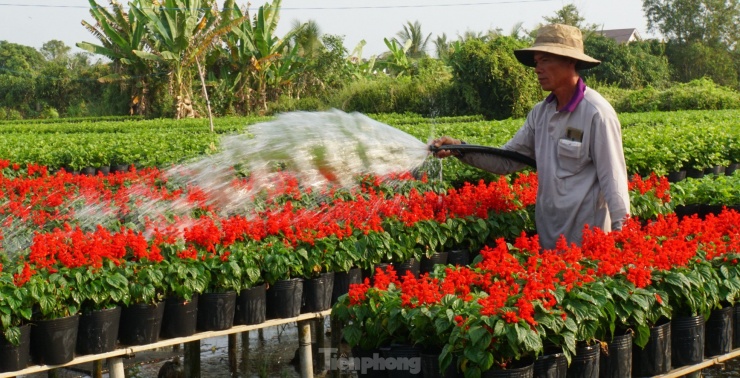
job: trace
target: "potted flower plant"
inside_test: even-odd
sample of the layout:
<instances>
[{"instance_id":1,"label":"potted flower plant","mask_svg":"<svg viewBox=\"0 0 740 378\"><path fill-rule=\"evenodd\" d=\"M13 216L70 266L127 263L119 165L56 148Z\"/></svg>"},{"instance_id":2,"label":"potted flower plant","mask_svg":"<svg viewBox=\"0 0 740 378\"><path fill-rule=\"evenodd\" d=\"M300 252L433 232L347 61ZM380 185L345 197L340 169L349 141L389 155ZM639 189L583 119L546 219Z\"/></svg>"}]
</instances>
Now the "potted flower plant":
<instances>
[{"instance_id":1,"label":"potted flower plant","mask_svg":"<svg viewBox=\"0 0 740 378\"><path fill-rule=\"evenodd\" d=\"M128 281L117 264L110 260L101 261L101 266L88 266L77 269L75 276L75 286L82 296L82 300L76 351L80 354L94 354L108 352L114 349L117 340L121 311L121 304L129 302L129 292Z\"/></svg>"},{"instance_id":2,"label":"potted flower plant","mask_svg":"<svg viewBox=\"0 0 740 378\"><path fill-rule=\"evenodd\" d=\"M508 298L507 305L502 308L503 313L487 314L481 301L491 297L482 292L474 293L471 301L462 301L463 307L456 314L457 327L452 330L448 343L443 349L440 357L443 370L457 357L460 365L465 367L464 372L466 376L479 376L484 371L495 369L503 370L532 368L535 356L543 349L541 335L535 327L516 315L514 304L517 299L513 296Z\"/></svg>"},{"instance_id":3,"label":"potted flower plant","mask_svg":"<svg viewBox=\"0 0 740 378\"><path fill-rule=\"evenodd\" d=\"M331 307L331 301L332 291L334 284L334 272L331 265L333 259L341 260L334 251L339 243L339 239L333 235L331 236L315 240L311 243L301 243L300 249L306 249L306 257L303 270L304 274L302 309L301 313L324 311Z\"/></svg>"},{"instance_id":4,"label":"potted flower plant","mask_svg":"<svg viewBox=\"0 0 740 378\"><path fill-rule=\"evenodd\" d=\"M309 251L309 255L312 253L319 254L323 262L321 266L323 271L329 272L333 272L333 284L331 288L329 307L336 303L339 296L348 293L350 283L360 283L362 279L361 274L361 267L362 256L360 251L357 247L358 241L358 236L353 234L340 239L335 236L320 239L316 241L314 246Z\"/></svg>"},{"instance_id":5,"label":"potted flower plant","mask_svg":"<svg viewBox=\"0 0 740 378\"><path fill-rule=\"evenodd\" d=\"M74 357L75 345L79 324L79 316L78 312L82 301L82 295L74 286L75 268L61 267L57 269L41 268L32 275L27 283L29 292L37 306L33 316L33 326L31 330L31 355L33 360L38 363L51 364L61 364L71 361Z\"/></svg>"},{"instance_id":6,"label":"potted flower plant","mask_svg":"<svg viewBox=\"0 0 740 378\"><path fill-rule=\"evenodd\" d=\"M372 287L367 278L363 283L350 285L349 293L340 297L332 312L332 316L343 324L342 335L352 349L355 356L362 356L380 353L380 348L389 345L392 338L387 326L388 316L388 308L382 305L389 297L385 288Z\"/></svg>"},{"instance_id":7,"label":"potted flower plant","mask_svg":"<svg viewBox=\"0 0 740 378\"><path fill-rule=\"evenodd\" d=\"M270 236L260 243L261 248L259 252L264 262L262 269L263 276L268 285L266 293L266 307L267 317L271 319L278 318L287 318L294 317L300 314L303 295L303 281L305 262L309 257L304 247L295 249L276 236Z\"/></svg>"},{"instance_id":8,"label":"potted flower plant","mask_svg":"<svg viewBox=\"0 0 740 378\"><path fill-rule=\"evenodd\" d=\"M246 242L238 242L230 246L231 256L242 269L241 280L241 289L238 294L236 300L236 306L234 320L235 324L245 325L260 324L266 320L266 293L267 285L262 275L263 255L258 252L257 243L253 241Z\"/></svg>"},{"instance_id":9,"label":"potted flower plant","mask_svg":"<svg viewBox=\"0 0 740 378\"><path fill-rule=\"evenodd\" d=\"M122 265L124 274L129 283L130 298L128 303L124 303L120 320L119 339L124 345L139 345L152 343L159 340L165 305L164 299L168 289L168 285L164 278L165 264L161 264L161 256L154 259L142 258L127 261Z\"/></svg>"},{"instance_id":10,"label":"potted flower plant","mask_svg":"<svg viewBox=\"0 0 740 378\"><path fill-rule=\"evenodd\" d=\"M690 266L682 266L678 265L668 270L656 270L653 274L653 286L658 290L665 292L667 297L670 301L673 311L670 321L671 335L671 367L673 368L702 362L704 353L704 340L691 338L693 334L704 334L705 322L711 311L718 303L717 286L711 281L712 273L710 263L699 256Z\"/></svg>"},{"instance_id":11,"label":"potted flower plant","mask_svg":"<svg viewBox=\"0 0 740 378\"><path fill-rule=\"evenodd\" d=\"M28 363L30 350L30 325L27 321L31 319L33 302L25 283L33 273L27 263L15 267L17 271L0 271L0 323L2 327L2 337L0 341L0 345L8 354L13 353L15 358L10 358L6 361L0 360L0 372L20 370L26 368ZM5 269L9 268L8 264L5 264Z\"/></svg>"},{"instance_id":12,"label":"potted flower plant","mask_svg":"<svg viewBox=\"0 0 740 378\"><path fill-rule=\"evenodd\" d=\"M358 235L356 243L356 249L360 257L358 261L358 265L366 274L371 275L377 264L390 262L391 249L392 241L391 236L388 232L382 231L371 231L366 234Z\"/></svg>"},{"instance_id":13,"label":"potted flower plant","mask_svg":"<svg viewBox=\"0 0 740 378\"><path fill-rule=\"evenodd\" d=\"M199 295L204 292L208 284L208 277L205 270L207 266L197 258L197 252L193 249L187 249L176 243L160 243L159 247L163 256L161 264L164 281L166 285L165 298L165 307L161 332L161 336L165 338L183 337L196 333L197 315Z\"/></svg>"},{"instance_id":14,"label":"potted flower plant","mask_svg":"<svg viewBox=\"0 0 740 378\"><path fill-rule=\"evenodd\" d=\"M237 293L241 290L243 270L238 261L230 251L218 245L215 252L201 252L201 263L205 265L207 284L205 289L198 299L198 305L197 328L203 331L221 330L231 328L233 324Z\"/></svg>"}]
</instances>

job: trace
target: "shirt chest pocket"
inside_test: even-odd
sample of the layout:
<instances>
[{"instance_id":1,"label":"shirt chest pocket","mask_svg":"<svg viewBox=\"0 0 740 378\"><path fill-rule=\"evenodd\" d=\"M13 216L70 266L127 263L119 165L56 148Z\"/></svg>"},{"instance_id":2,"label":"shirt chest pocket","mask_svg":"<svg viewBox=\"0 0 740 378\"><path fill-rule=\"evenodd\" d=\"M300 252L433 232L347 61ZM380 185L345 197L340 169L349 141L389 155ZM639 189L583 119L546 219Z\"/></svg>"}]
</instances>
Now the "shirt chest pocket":
<instances>
[{"instance_id":1,"label":"shirt chest pocket","mask_svg":"<svg viewBox=\"0 0 740 378\"><path fill-rule=\"evenodd\" d=\"M588 162L587 155L588 157L586 146L581 142L564 139L559 139L557 150L558 164L559 168L567 174L575 174L581 171Z\"/></svg>"}]
</instances>

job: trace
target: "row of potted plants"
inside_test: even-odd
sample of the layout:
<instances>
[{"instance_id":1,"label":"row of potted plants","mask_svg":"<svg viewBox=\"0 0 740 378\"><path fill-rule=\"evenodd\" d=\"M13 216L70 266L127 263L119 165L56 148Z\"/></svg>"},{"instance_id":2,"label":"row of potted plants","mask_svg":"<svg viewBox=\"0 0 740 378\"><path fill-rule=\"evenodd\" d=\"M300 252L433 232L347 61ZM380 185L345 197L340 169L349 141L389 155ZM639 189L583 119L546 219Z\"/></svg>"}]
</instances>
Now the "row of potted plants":
<instances>
[{"instance_id":1,"label":"row of potted plants","mask_svg":"<svg viewBox=\"0 0 740 378\"><path fill-rule=\"evenodd\" d=\"M561 347L569 362L579 346L611 341L614 336L627 331L634 333L634 342L640 349L650 341L652 326L684 316L699 316L706 320L713 310L733 306L740 293L740 228L740 214L731 210L699 220L696 216L679 219L673 214L644 224L631 218L621 231L607 233L595 228L586 228L582 247L566 244L562 239L554 251L541 250L537 237L523 234L510 244L501 238L492 246L485 247L471 266L439 266L433 273L416 278L408 274L398 278L393 270L378 270L373 280L351 286L348 295L342 297L331 313L344 322L344 339L361 355L361 351L410 344L438 358L440 372L452 365L467 377L486 376L486 371L513 368L523 361L531 365L547 344Z\"/></svg>"},{"instance_id":2,"label":"row of potted plants","mask_svg":"<svg viewBox=\"0 0 740 378\"><path fill-rule=\"evenodd\" d=\"M379 181L365 179L363 189L348 199L349 193L333 193L329 203L295 207L288 197L300 204L300 197L290 185L266 197L262 211L249 216L219 216L208 201L208 194L193 188L169 187L163 174L156 170L133 171L106 176L74 176L61 171L50 176L45 167L33 165L23 167L3 161L0 188L4 194L0 211L4 215L2 268L3 282L12 283L13 294L0 298L3 329L10 339L15 339L17 327L27 321L58 318L113 306L158 302L167 296L188 298L197 293L233 291L292 278L313 278L327 271L345 272L354 267L368 268L380 261L399 261L421 256L445 245L462 242L482 243L487 233L505 233L520 229L530 221L521 201L533 202L532 177L525 177L511 185L507 180L443 192L418 192L419 183L408 184L404 194L392 193ZM506 219L518 219L518 223L507 223ZM398 182L411 182L410 176ZM159 207L168 210L158 214Z\"/></svg>"},{"instance_id":3,"label":"row of potted plants","mask_svg":"<svg viewBox=\"0 0 740 378\"><path fill-rule=\"evenodd\" d=\"M0 188L5 194L0 210L4 214L3 245L6 272L34 272L41 288L61 275L63 287L71 282L83 290L58 292L54 285L35 290L35 300L45 304L38 316L48 318L73 313L83 305L107 306L111 303L152 302L169 293L185 298L196 292L234 290L293 277L311 278L328 271L345 272L354 267L371 270L380 262L400 263L413 258L431 257L432 253L458 248L480 249L493 235L512 238L523 230L533 231L530 211L535 199L536 175L523 175L509 182L505 177L489 184L467 185L459 189L447 189L405 177L396 177L392 187L382 180L365 178L359 191L354 193L336 191L330 196L318 193L302 193L297 183L287 178L284 184L263 199L262 211L249 218L242 216L222 217L215 213L204 192L169 186L159 170L134 171L102 177L73 176L61 171L51 176L45 167L30 165L24 168L0 161L3 171ZM635 198L647 198L654 189L634 190ZM92 219L93 223L81 221L80 213ZM131 285L122 285L119 276L124 277ZM186 209L175 214L172 209L178 207ZM165 208L167 212L157 213L156 208ZM644 182L635 177L633 183Z\"/></svg>"}]
</instances>

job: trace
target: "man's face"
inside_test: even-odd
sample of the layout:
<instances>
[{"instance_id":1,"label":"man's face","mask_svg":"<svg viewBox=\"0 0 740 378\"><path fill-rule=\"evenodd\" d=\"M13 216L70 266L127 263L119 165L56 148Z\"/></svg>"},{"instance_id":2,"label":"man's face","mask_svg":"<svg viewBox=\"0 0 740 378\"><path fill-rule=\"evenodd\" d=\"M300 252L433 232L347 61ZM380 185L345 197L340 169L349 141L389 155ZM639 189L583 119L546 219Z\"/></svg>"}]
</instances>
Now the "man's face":
<instances>
[{"instance_id":1,"label":"man's face","mask_svg":"<svg viewBox=\"0 0 740 378\"><path fill-rule=\"evenodd\" d=\"M534 56L535 68L535 73L537 74L539 82L543 90L548 91L552 91L562 86L570 84L569 81L575 71L575 61L569 58L543 52L535 52Z\"/></svg>"}]
</instances>

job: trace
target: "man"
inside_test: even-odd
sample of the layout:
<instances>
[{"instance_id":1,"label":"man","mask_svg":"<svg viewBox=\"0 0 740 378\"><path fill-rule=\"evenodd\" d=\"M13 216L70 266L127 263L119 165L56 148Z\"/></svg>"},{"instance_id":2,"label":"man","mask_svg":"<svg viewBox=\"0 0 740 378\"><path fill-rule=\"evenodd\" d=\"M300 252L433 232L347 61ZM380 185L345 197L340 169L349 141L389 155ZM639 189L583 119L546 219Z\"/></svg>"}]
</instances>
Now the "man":
<instances>
[{"instance_id":1,"label":"man","mask_svg":"<svg viewBox=\"0 0 740 378\"><path fill-rule=\"evenodd\" d=\"M516 58L523 64L534 68L542 89L551 92L545 100L539 103L530 111L524 124L502 149L518 152L536 160L538 176L538 191L535 209L535 221L542 248L553 249L561 234L569 242L580 244L584 225L597 226L606 231L620 229L629 212L628 178L622 146L621 127L614 109L596 90L586 87L577 71L594 67L601 62L584 54L580 29L571 26L556 24L541 27L532 47L514 51ZM467 164L498 174L507 174L523 169L525 164L490 154L467 152L463 155L443 149L435 154L440 158L454 155ZM465 143L459 140L446 136L432 141L435 146Z\"/></svg>"}]
</instances>

